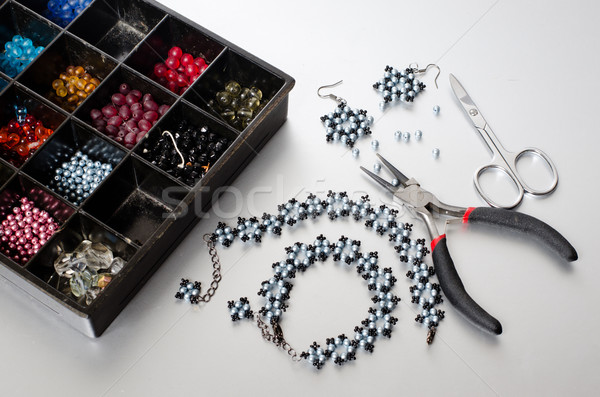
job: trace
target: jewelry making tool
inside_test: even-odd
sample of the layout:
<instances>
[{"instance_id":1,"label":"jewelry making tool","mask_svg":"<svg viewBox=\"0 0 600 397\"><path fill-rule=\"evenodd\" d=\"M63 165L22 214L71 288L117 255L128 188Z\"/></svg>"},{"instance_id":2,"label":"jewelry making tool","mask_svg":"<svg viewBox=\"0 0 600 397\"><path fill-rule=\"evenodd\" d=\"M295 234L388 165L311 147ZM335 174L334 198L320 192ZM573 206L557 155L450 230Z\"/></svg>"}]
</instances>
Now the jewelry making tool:
<instances>
[{"instance_id":1,"label":"jewelry making tool","mask_svg":"<svg viewBox=\"0 0 600 397\"><path fill-rule=\"evenodd\" d=\"M450 74L449 77L451 86L455 95L477 130L492 152L493 156L491 163L483 166L476 170L474 176L474 183L477 191L486 202L493 207L510 209L515 207L521 203L525 193L536 195L545 195L551 193L556 187L558 183L558 176L556 168L550 158L544 152L539 149L534 147L526 148L517 153L507 151L502 145L487 122L483 117L479 109L454 75ZM518 195L515 201L509 205L500 205L487 195L481 186L480 181L481 175L488 170L500 171L506 174L512 181L518 189ZM542 159L548 166L552 174L552 182L548 188L540 190L530 187L524 180L517 169L517 164L522 157L529 155L533 155Z\"/></svg>"},{"instance_id":2,"label":"jewelry making tool","mask_svg":"<svg viewBox=\"0 0 600 397\"><path fill-rule=\"evenodd\" d=\"M380 160L401 184L396 186L362 167L363 171L393 194L394 198L402 203L414 217L422 220L426 225L431 241L431 248L434 266L441 288L452 305L473 324L491 333L501 334L502 328L501 323L478 305L468 294L459 276L447 247L446 235L438 232L433 216L435 214L462 219L462 223L475 224L495 225L507 230L521 232L538 239L558 254L562 258L568 261L575 261L578 256L576 250L563 236L550 226L532 216L504 209L483 207L472 207L466 208L453 206L442 203L430 192L422 188L414 178L409 178L378 154Z\"/></svg>"}]
</instances>

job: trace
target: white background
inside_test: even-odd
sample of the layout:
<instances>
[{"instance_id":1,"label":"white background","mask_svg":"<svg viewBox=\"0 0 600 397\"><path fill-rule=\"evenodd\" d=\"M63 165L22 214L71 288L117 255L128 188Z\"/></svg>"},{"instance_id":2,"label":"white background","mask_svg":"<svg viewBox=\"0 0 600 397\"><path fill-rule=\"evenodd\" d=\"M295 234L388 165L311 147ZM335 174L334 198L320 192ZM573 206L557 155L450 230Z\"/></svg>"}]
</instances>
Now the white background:
<instances>
[{"instance_id":1,"label":"white background","mask_svg":"<svg viewBox=\"0 0 600 397\"><path fill-rule=\"evenodd\" d=\"M4 280L0 281L0 384L6 396L48 395L72 396L255 395L478 395L596 395L599 382L598 262L594 254L597 223L598 111L600 86L599 7L594 1L367 1L161 1L167 6L295 77L287 122L233 184L244 200L226 194L181 244L102 336L91 340L45 313L40 306ZM380 141L380 152L444 201L459 206L484 205L471 183L474 170L492 157L459 106L447 81L451 72L464 84L506 148L515 151L527 146L538 146L553 159L561 178L556 192L541 199L526 196L518 211L538 217L555 227L577 248L580 260L565 264L534 241L489 229L448 228L448 246L469 293L503 324L503 335L489 336L470 325L447 303L442 306L447 315L432 346L425 344L426 330L413 321L416 308L410 301L404 265L399 263L388 243L352 220L331 223L324 217L294 230L285 229L282 238L266 238L260 247L238 244L220 251L225 276L211 303L193 307L173 298L181 276L210 283L210 261L201 235L213 231L217 221L275 212L278 203L313 192L323 196L328 189L370 194L374 203L389 202L390 196L360 173L359 164L371 168L376 159L368 138L359 141L360 156L357 160L340 144L327 144L319 117L333 109L336 103L316 97L317 86L344 80L333 92L376 117L372 136ZM361 240L371 250L377 250L399 279L394 290L402 299L394 314L400 319L391 339L378 341L373 354L360 352L356 361L339 368L330 363L318 372L305 363L293 363L284 352L261 339L259 330L249 322L231 323L225 302L248 295L257 310L262 302L256 294L261 281L271 276L271 263L284 258L284 247L296 241L311 242L320 232L335 240L342 234ZM298 350L305 350L310 343L351 330L364 317L370 301L363 281L354 272L341 270L330 260L299 276L282 327L289 342ZM382 76L384 66L406 67L412 62L438 64L442 71L435 90L433 70L422 78L428 89L410 106L398 106L383 113L378 109L379 97L370 86ZM423 131L422 142L399 143L392 136L395 130ZM424 225L404 214L401 220L415 223L413 237L426 237ZM430 155L434 146L442 151L438 160ZM441 106L440 115L433 116L432 106Z\"/></svg>"}]
</instances>

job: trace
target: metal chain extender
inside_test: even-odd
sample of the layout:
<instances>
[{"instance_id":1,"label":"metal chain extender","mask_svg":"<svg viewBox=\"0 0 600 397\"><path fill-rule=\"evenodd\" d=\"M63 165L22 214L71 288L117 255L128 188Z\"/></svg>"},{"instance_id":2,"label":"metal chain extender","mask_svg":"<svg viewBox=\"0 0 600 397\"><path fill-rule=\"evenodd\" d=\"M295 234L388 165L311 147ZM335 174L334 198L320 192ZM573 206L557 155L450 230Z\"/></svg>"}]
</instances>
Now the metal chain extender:
<instances>
[{"instance_id":1,"label":"metal chain extender","mask_svg":"<svg viewBox=\"0 0 600 397\"><path fill-rule=\"evenodd\" d=\"M214 295L222 278L220 261L217 250L210 234L208 233L203 235L203 239L207 245L213 268L212 277L213 277L210 286L205 294L198 297L198 302L209 302ZM302 359L284 338L282 330L278 323L273 324L273 333L270 332L268 325L259 318L257 318L257 325L261 331L262 337L267 341L272 343L286 351L293 361L299 361Z\"/></svg>"},{"instance_id":2,"label":"metal chain extender","mask_svg":"<svg viewBox=\"0 0 600 397\"><path fill-rule=\"evenodd\" d=\"M206 243L208 248L209 254L211 258L213 269L212 275L213 279L207 291L204 295L199 296L199 301L204 302L209 302L215 293L218 288L220 282L222 278L220 261L214 242L211 238L211 234L207 233L203 235L203 239Z\"/></svg>"}]
</instances>

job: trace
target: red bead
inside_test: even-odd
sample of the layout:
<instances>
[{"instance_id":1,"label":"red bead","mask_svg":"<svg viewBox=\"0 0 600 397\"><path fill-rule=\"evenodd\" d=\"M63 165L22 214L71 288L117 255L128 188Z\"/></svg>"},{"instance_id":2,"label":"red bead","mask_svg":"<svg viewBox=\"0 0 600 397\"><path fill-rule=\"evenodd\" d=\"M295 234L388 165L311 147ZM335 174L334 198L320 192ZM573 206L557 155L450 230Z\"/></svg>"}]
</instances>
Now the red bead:
<instances>
[{"instance_id":1,"label":"red bead","mask_svg":"<svg viewBox=\"0 0 600 397\"><path fill-rule=\"evenodd\" d=\"M207 65L204 59L200 57L198 57L194 59L194 63L200 68Z\"/></svg>"},{"instance_id":2,"label":"red bead","mask_svg":"<svg viewBox=\"0 0 600 397\"><path fill-rule=\"evenodd\" d=\"M157 63L154 67L154 73L156 77L164 77L167 71L167 66L163 63Z\"/></svg>"},{"instance_id":3,"label":"red bead","mask_svg":"<svg viewBox=\"0 0 600 397\"><path fill-rule=\"evenodd\" d=\"M184 67L194 62L194 58L191 54L187 53L186 53L184 54L183 54L180 60L181 63Z\"/></svg>"},{"instance_id":4,"label":"red bead","mask_svg":"<svg viewBox=\"0 0 600 397\"><path fill-rule=\"evenodd\" d=\"M183 53L182 49L180 47L174 46L169 50L168 55L169 57L173 57L177 59L181 58L181 57Z\"/></svg>"},{"instance_id":5,"label":"red bead","mask_svg":"<svg viewBox=\"0 0 600 397\"><path fill-rule=\"evenodd\" d=\"M176 71L172 70L168 70L166 74L167 80L171 81L169 82L177 81L178 75L178 74Z\"/></svg>"},{"instance_id":6,"label":"red bead","mask_svg":"<svg viewBox=\"0 0 600 397\"><path fill-rule=\"evenodd\" d=\"M169 57L165 62L165 64L168 68L172 69L176 69L180 66L180 62L178 58L173 57Z\"/></svg>"},{"instance_id":7,"label":"red bead","mask_svg":"<svg viewBox=\"0 0 600 397\"><path fill-rule=\"evenodd\" d=\"M185 71L186 75L191 76L189 77L195 76L199 74L199 70L198 66L193 63L187 65Z\"/></svg>"},{"instance_id":8,"label":"red bead","mask_svg":"<svg viewBox=\"0 0 600 397\"><path fill-rule=\"evenodd\" d=\"M186 76L183 74L179 74L177 80L177 84L181 87L187 86L188 84L188 82Z\"/></svg>"}]
</instances>

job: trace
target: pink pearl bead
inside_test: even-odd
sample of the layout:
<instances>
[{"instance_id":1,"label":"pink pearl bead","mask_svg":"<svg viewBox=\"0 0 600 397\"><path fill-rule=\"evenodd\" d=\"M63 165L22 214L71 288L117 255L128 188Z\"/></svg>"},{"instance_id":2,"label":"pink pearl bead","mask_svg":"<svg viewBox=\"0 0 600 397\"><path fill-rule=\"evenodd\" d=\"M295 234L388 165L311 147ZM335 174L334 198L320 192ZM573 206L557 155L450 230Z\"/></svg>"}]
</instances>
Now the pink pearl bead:
<instances>
[{"instance_id":1,"label":"pink pearl bead","mask_svg":"<svg viewBox=\"0 0 600 397\"><path fill-rule=\"evenodd\" d=\"M18 239L18 243L21 245L25 245L27 243L27 239L25 237L21 237Z\"/></svg>"},{"instance_id":2,"label":"pink pearl bead","mask_svg":"<svg viewBox=\"0 0 600 397\"><path fill-rule=\"evenodd\" d=\"M47 230L47 226L45 225L40 225L37 230L39 235L39 233L43 233Z\"/></svg>"},{"instance_id":3,"label":"pink pearl bead","mask_svg":"<svg viewBox=\"0 0 600 397\"><path fill-rule=\"evenodd\" d=\"M51 223L53 224L49 224L47 227L48 232L52 233L51 234L55 231L57 226L56 225L55 223Z\"/></svg>"},{"instance_id":4,"label":"pink pearl bead","mask_svg":"<svg viewBox=\"0 0 600 397\"><path fill-rule=\"evenodd\" d=\"M46 244L45 243L46 239L47 241L48 236L45 232L41 232L40 234L39 232L40 245ZM42 242L43 241L45 242Z\"/></svg>"},{"instance_id":5,"label":"pink pearl bead","mask_svg":"<svg viewBox=\"0 0 600 397\"><path fill-rule=\"evenodd\" d=\"M19 228L17 224L16 223L10 226L10 230L14 231L13 232L17 230L19 229L17 228Z\"/></svg>"},{"instance_id":6,"label":"pink pearl bead","mask_svg":"<svg viewBox=\"0 0 600 397\"><path fill-rule=\"evenodd\" d=\"M23 232L20 228L19 230L16 230L14 234L17 237L21 237L23 236Z\"/></svg>"},{"instance_id":7,"label":"pink pearl bead","mask_svg":"<svg viewBox=\"0 0 600 397\"><path fill-rule=\"evenodd\" d=\"M21 211L22 210L18 207L14 207L13 209L13 213L15 214L19 214Z\"/></svg>"},{"instance_id":8,"label":"pink pearl bead","mask_svg":"<svg viewBox=\"0 0 600 397\"><path fill-rule=\"evenodd\" d=\"M24 236L28 241L32 239L33 237L33 233L29 232L25 232L24 235Z\"/></svg>"},{"instance_id":9,"label":"pink pearl bead","mask_svg":"<svg viewBox=\"0 0 600 397\"><path fill-rule=\"evenodd\" d=\"M17 222L21 221L23 220L23 216L19 213L15 215L14 218Z\"/></svg>"},{"instance_id":10,"label":"pink pearl bead","mask_svg":"<svg viewBox=\"0 0 600 397\"><path fill-rule=\"evenodd\" d=\"M31 210L34 215L38 215L40 213L40 209L36 207L35 207Z\"/></svg>"},{"instance_id":11,"label":"pink pearl bead","mask_svg":"<svg viewBox=\"0 0 600 397\"><path fill-rule=\"evenodd\" d=\"M6 217L7 222L8 220L9 222L14 220L14 215L10 214Z\"/></svg>"},{"instance_id":12,"label":"pink pearl bead","mask_svg":"<svg viewBox=\"0 0 600 397\"><path fill-rule=\"evenodd\" d=\"M5 227L9 226L9 221L5 219L6 220L3 220L1 224L2 224L3 227Z\"/></svg>"},{"instance_id":13,"label":"pink pearl bead","mask_svg":"<svg viewBox=\"0 0 600 397\"><path fill-rule=\"evenodd\" d=\"M37 242L32 244L32 249L36 252L41 248L40 244L38 244Z\"/></svg>"},{"instance_id":14,"label":"pink pearl bead","mask_svg":"<svg viewBox=\"0 0 600 397\"><path fill-rule=\"evenodd\" d=\"M28 250L30 250L32 247L31 243L28 242L24 244L24 248Z\"/></svg>"},{"instance_id":15,"label":"pink pearl bead","mask_svg":"<svg viewBox=\"0 0 600 397\"><path fill-rule=\"evenodd\" d=\"M8 242L8 237L6 236L2 236L1 238L0 236L0 241L4 243Z\"/></svg>"},{"instance_id":16,"label":"pink pearl bead","mask_svg":"<svg viewBox=\"0 0 600 397\"><path fill-rule=\"evenodd\" d=\"M41 237L39 243L40 247L46 244L47 240L48 239L43 239Z\"/></svg>"},{"instance_id":17,"label":"pink pearl bead","mask_svg":"<svg viewBox=\"0 0 600 397\"><path fill-rule=\"evenodd\" d=\"M27 254L30 258L31 257L37 253L38 252L33 250L33 249L29 249L27 250Z\"/></svg>"},{"instance_id":18,"label":"pink pearl bead","mask_svg":"<svg viewBox=\"0 0 600 397\"><path fill-rule=\"evenodd\" d=\"M18 239L19 238L14 235L11 235L9 238L10 243L15 243Z\"/></svg>"}]
</instances>

